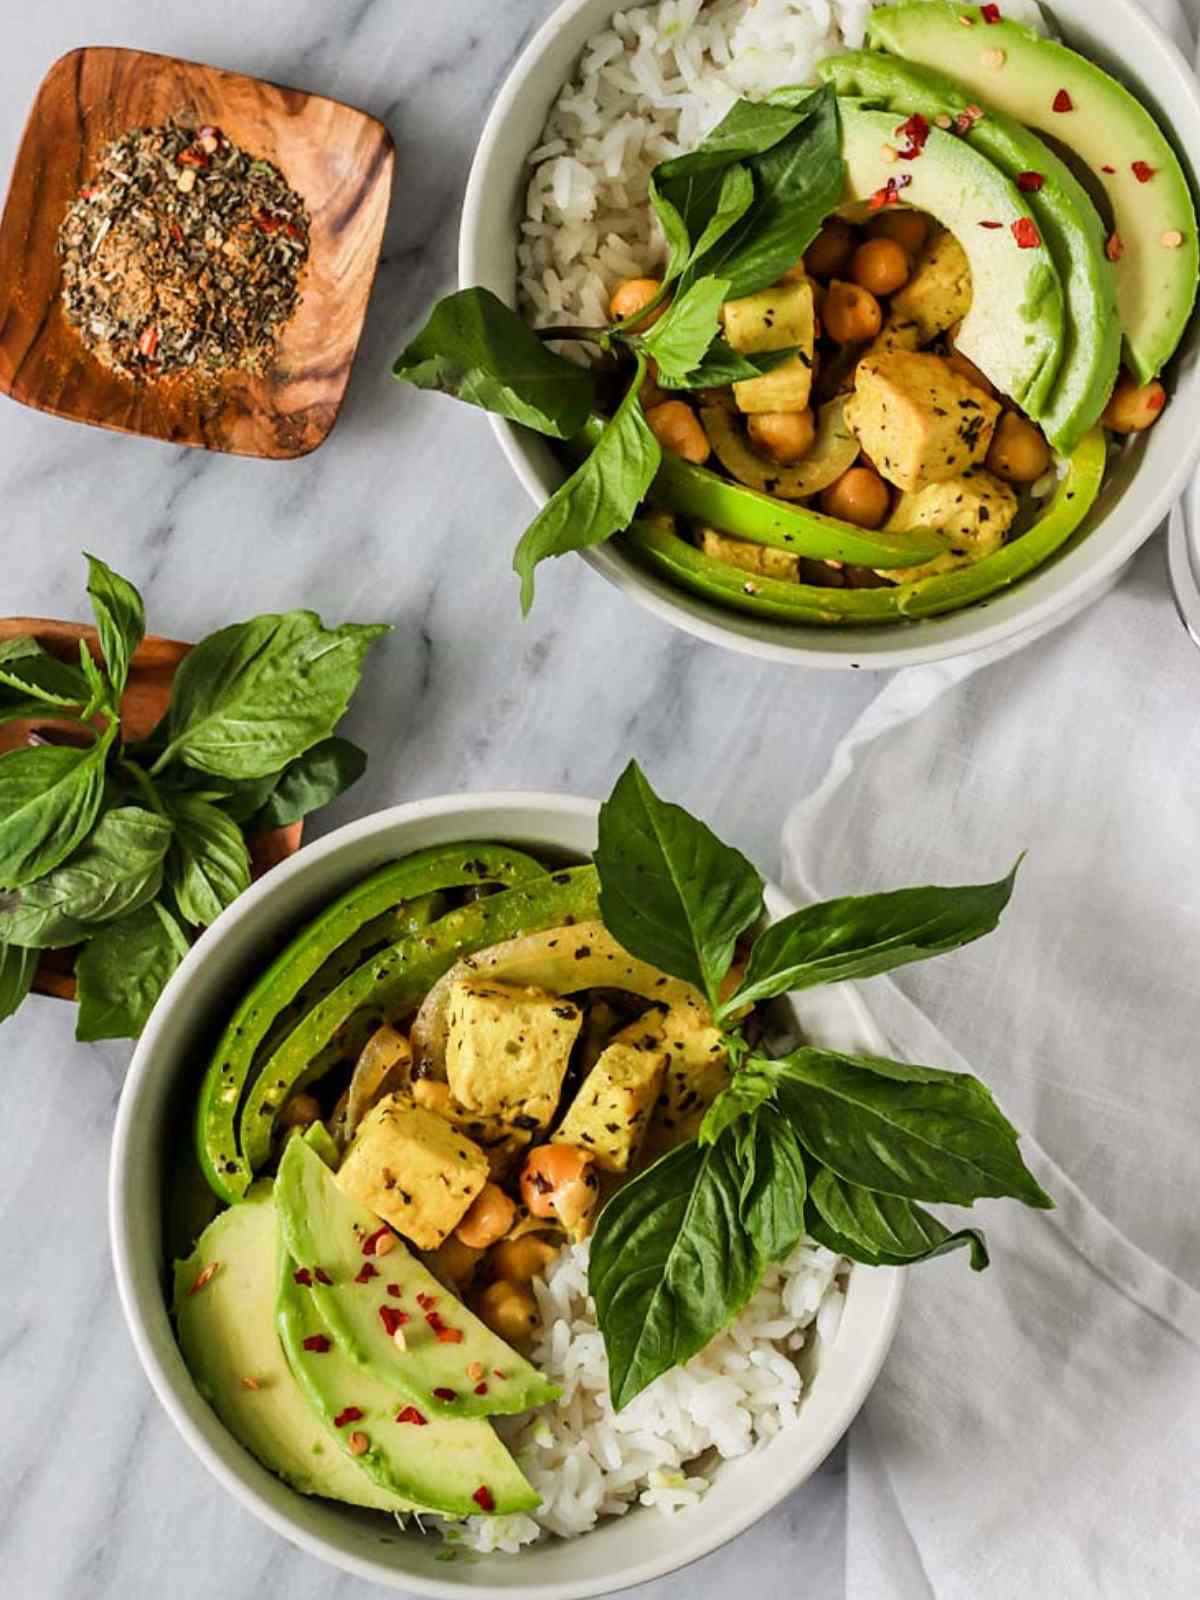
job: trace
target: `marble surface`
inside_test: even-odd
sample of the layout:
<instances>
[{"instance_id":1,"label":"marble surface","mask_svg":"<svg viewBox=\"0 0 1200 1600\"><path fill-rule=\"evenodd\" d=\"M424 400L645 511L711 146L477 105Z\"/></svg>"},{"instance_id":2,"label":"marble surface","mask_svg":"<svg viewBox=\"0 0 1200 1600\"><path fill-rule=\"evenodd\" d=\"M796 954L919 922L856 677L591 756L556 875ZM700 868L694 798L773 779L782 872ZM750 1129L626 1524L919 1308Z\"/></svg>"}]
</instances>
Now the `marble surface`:
<instances>
[{"instance_id":1,"label":"marble surface","mask_svg":"<svg viewBox=\"0 0 1200 1600\"><path fill-rule=\"evenodd\" d=\"M496 786L602 793L631 753L660 784L773 869L786 806L820 774L835 740L878 686L867 673L831 677L758 664L694 641L636 610L574 558L545 571L533 620L520 623L509 559L528 509L481 417L394 385L389 363L434 296L451 289L460 198L485 109L511 61L553 0L291 0L188 0L8 0L0 65L0 171L8 172L30 100L47 66L79 43L125 44L210 61L348 99L385 119L399 146L396 195L366 334L341 421L325 448L298 464L265 464L191 452L85 429L0 401L0 491L4 528L0 613L83 616L82 546L101 554L143 588L153 630L187 638L256 611L308 604L332 619L389 620L395 631L375 654L347 731L372 752L369 777L321 822L326 828L398 799ZM242 1512L192 1458L154 1402L127 1339L110 1273L105 1218L106 1151L129 1048L75 1044L71 1008L39 998L0 1034L9 1134L0 1174L0 1415L0 1587L17 1600L57 1600L351 1597L370 1587L316 1566ZM647 1600L687 1587L700 1600L751 1586L759 1600L843 1592L844 1483L836 1461L743 1539L678 1580L650 1587Z\"/></svg>"}]
</instances>

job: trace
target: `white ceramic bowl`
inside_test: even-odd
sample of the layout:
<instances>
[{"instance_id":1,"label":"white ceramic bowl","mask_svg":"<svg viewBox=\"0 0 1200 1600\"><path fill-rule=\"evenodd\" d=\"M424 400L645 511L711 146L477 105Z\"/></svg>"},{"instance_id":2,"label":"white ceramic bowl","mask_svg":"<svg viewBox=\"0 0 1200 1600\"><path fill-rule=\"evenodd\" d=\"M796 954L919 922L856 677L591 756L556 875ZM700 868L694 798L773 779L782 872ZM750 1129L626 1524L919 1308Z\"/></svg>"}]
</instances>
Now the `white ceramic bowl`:
<instances>
[{"instance_id":1,"label":"white ceramic bowl","mask_svg":"<svg viewBox=\"0 0 1200 1600\"><path fill-rule=\"evenodd\" d=\"M1081 531L1061 554L1011 591L946 617L884 627L834 628L795 627L724 610L640 567L612 543L584 553L593 567L648 611L706 640L758 657L818 668L891 668L942 659L1047 630L1099 595L1166 515L1200 455L1198 353L1200 334L1195 319L1173 369L1174 400L1155 427L1115 468ZM536 146L550 106L574 68L586 40L605 26L616 9L629 9L629 0L565 0L530 41L507 79L485 124L468 183L460 231L459 273L462 286L482 285L515 304L515 243L527 178L525 156ZM1191 66L1135 0L1053 0L1052 15L1066 42L1119 77L1159 118L1193 174L1200 166L1200 87ZM497 417L492 423L508 460L536 504L541 505L564 478L562 468L546 441Z\"/></svg>"},{"instance_id":2,"label":"white ceramic bowl","mask_svg":"<svg viewBox=\"0 0 1200 1600\"><path fill-rule=\"evenodd\" d=\"M177 1347L168 1313L162 1218L165 1152L169 1132L188 1116L215 1026L268 953L333 896L383 863L425 846L479 837L585 855L596 845L596 803L548 795L499 794L426 800L391 809L341 829L279 866L237 901L197 943L167 987L137 1047L118 1111L109 1184L111 1236L117 1282L129 1329L148 1378L171 1419L195 1454L242 1505L312 1555L384 1586L430 1596L504 1596L530 1600L569 1600L629 1586L680 1568L741 1532L808 1476L839 1440L868 1393L891 1343L900 1305L901 1272L852 1268L840 1331L821 1352L799 1424L751 1457L723 1466L700 1508L669 1519L640 1508L574 1542L549 1541L518 1554L451 1564L436 1561L440 1541L402 1536L386 1518L301 1496L259 1465L232 1437L197 1391ZM798 1010L807 1034L832 1044L879 1051L883 1044L855 992L844 987L809 993ZM767 899L773 917L792 909L774 888Z\"/></svg>"}]
</instances>

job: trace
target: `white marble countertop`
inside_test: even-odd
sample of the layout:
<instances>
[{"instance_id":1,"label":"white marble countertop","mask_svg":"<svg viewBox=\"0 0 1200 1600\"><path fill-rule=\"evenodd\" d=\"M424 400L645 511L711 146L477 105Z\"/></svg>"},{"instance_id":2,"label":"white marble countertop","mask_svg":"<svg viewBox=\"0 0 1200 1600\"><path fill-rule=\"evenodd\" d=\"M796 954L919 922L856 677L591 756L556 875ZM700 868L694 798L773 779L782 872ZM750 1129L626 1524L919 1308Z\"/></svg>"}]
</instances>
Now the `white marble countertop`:
<instances>
[{"instance_id":1,"label":"white marble countertop","mask_svg":"<svg viewBox=\"0 0 1200 1600\"><path fill-rule=\"evenodd\" d=\"M326 446L300 463L266 464L188 451L82 428L0 401L0 496L5 512L0 612L83 617L84 546L100 554L143 588L152 630L189 639L251 612L308 604L330 619L390 620L395 631L376 652L347 731L372 752L369 777L321 822L324 829L392 801L450 791L509 786L603 793L632 753L666 793L699 811L772 870L786 806L820 774L834 741L878 685L868 674L818 675L759 664L696 642L638 611L574 558L543 571L533 620L520 623L509 560L528 507L480 416L395 385L389 363L434 297L451 289L460 197L484 112L511 60L553 0L340 0L204 0L10 0L0 70L0 172L8 172L35 87L57 55L81 43L119 43L213 62L341 97L384 118L399 146L396 195L367 329L341 421ZM6 1307L0 1335L0 1564L5 1592L23 1600L353 1596L369 1587L315 1565L242 1512L193 1459L154 1402L125 1333L109 1267L104 1194L109 1135L129 1048L76 1045L71 1007L36 998L0 1036L9 1133L0 1174L0 1287ZM830 1600L843 1590L843 1488L836 1461L743 1539L688 1574L698 1600L750 1587L761 1600L808 1594ZM667 1581L645 1591L648 1600L676 1589Z\"/></svg>"}]
</instances>

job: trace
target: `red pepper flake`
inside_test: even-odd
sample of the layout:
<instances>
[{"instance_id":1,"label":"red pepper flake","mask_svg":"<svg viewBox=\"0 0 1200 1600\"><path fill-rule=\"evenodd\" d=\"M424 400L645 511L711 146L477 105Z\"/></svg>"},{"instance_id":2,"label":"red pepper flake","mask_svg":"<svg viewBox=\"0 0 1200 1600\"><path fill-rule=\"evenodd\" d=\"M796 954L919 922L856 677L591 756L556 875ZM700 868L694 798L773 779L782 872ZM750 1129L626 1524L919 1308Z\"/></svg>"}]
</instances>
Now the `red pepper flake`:
<instances>
[{"instance_id":1,"label":"red pepper flake","mask_svg":"<svg viewBox=\"0 0 1200 1600\"><path fill-rule=\"evenodd\" d=\"M355 1277L354 1281L359 1284L364 1284L374 1277L378 1276L378 1269L368 1261L361 1268L359 1272Z\"/></svg>"},{"instance_id":2,"label":"red pepper flake","mask_svg":"<svg viewBox=\"0 0 1200 1600\"><path fill-rule=\"evenodd\" d=\"M331 1341L325 1334L316 1334L303 1339L303 1349L316 1353L327 1353L331 1348Z\"/></svg>"},{"instance_id":3,"label":"red pepper flake","mask_svg":"<svg viewBox=\"0 0 1200 1600\"><path fill-rule=\"evenodd\" d=\"M889 178L886 184L872 195L868 202L868 206L871 211L881 210L885 205L898 203L899 191L912 183L912 177L906 174L898 177Z\"/></svg>"},{"instance_id":4,"label":"red pepper flake","mask_svg":"<svg viewBox=\"0 0 1200 1600\"><path fill-rule=\"evenodd\" d=\"M417 1303L423 1311L427 1311L437 1303L437 1297L426 1293L418 1293L416 1297Z\"/></svg>"},{"instance_id":5,"label":"red pepper flake","mask_svg":"<svg viewBox=\"0 0 1200 1600\"><path fill-rule=\"evenodd\" d=\"M982 220L979 224L982 228L993 230L1002 228L1004 224L995 220Z\"/></svg>"},{"instance_id":6,"label":"red pepper flake","mask_svg":"<svg viewBox=\"0 0 1200 1600\"><path fill-rule=\"evenodd\" d=\"M290 238L298 239L302 237L302 231L294 222L287 222L285 231Z\"/></svg>"},{"instance_id":7,"label":"red pepper flake","mask_svg":"<svg viewBox=\"0 0 1200 1600\"><path fill-rule=\"evenodd\" d=\"M145 329L139 338L138 345L139 353L148 358L153 358L159 343L159 332L156 327L150 326Z\"/></svg>"},{"instance_id":8,"label":"red pepper flake","mask_svg":"<svg viewBox=\"0 0 1200 1600\"><path fill-rule=\"evenodd\" d=\"M464 1336L461 1329L441 1325L436 1331L437 1337L440 1342L456 1344L462 1342Z\"/></svg>"},{"instance_id":9,"label":"red pepper flake","mask_svg":"<svg viewBox=\"0 0 1200 1600\"><path fill-rule=\"evenodd\" d=\"M171 221L169 224L168 230L174 243L178 246L182 247L184 243L184 236L178 222Z\"/></svg>"},{"instance_id":10,"label":"red pepper flake","mask_svg":"<svg viewBox=\"0 0 1200 1600\"><path fill-rule=\"evenodd\" d=\"M1019 247L1025 249L1040 247L1042 241L1037 228L1033 221L1028 218L1020 218L1013 222L1011 231Z\"/></svg>"},{"instance_id":11,"label":"red pepper flake","mask_svg":"<svg viewBox=\"0 0 1200 1600\"><path fill-rule=\"evenodd\" d=\"M1113 165L1103 165L1100 170L1106 174L1115 174L1117 170Z\"/></svg>"},{"instance_id":12,"label":"red pepper flake","mask_svg":"<svg viewBox=\"0 0 1200 1600\"><path fill-rule=\"evenodd\" d=\"M332 1286L332 1279L321 1266L314 1269L314 1276L316 1281L325 1286Z\"/></svg>"},{"instance_id":13,"label":"red pepper flake","mask_svg":"<svg viewBox=\"0 0 1200 1600\"><path fill-rule=\"evenodd\" d=\"M1157 170L1144 161L1138 160L1131 163L1131 170L1139 183L1148 183L1156 174Z\"/></svg>"},{"instance_id":14,"label":"red pepper flake","mask_svg":"<svg viewBox=\"0 0 1200 1600\"><path fill-rule=\"evenodd\" d=\"M333 1418L333 1425L339 1429L348 1424L362 1419L364 1414L362 1410L355 1406L348 1406Z\"/></svg>"},{"instance_id":15,"label":"red pepper flake","mask_svg":"<svg viewBox=\"0 0 1200 1600\"><path fill-rule=\"evenodd\" d=\"M921 154L930 135L930 126L926 118L921 113L915 113L895 129L896 134L904 134L908 144L897 152L899 159L906 160L914 160Z\"/></svg>"},{"instance_id":16,"label":"red pepper flake","mask_svg":"<svg viewBox=\"0 0 1200 1600\"><path fill-rule=\"evenodd\" d=\"M1111 262L1116 263L1122 258L1124 251L1123 241L1119 232L1114 231L1107 239L1105 249L1106 258Z\"/></svg>"},{"instance_id":17,"label":"red pepper flake","mask_svg":"<svg viewBox=\"0 0 1200 1600\"><path fill-rule=\"evenodd\" d=\"M302 1286L311 1287L313 1281L311 1272L306 1268L301 1267L296 1270L293 1275L294 1282Z\"/></svg>"},{"instance_id":18,"label":"red pepper flake","mask_svg":"<svg viewBox=\"0 0 1200 1600\"><path fill-rule=\"evenodd\" d=\"M361 1246L362 1254L369 1257L378 1253L379 1243L386 1237L390 1236L390 1229L385 1225L364 1239Z\"/></svg>"},{"instance_id":19,"label":"red pepper flake","mask_svg":"<svg viewBox=\"0 0 1200 1600\"><path fill-rule=\"evenodd\" d=\"M496 1378L501 1380L505 1380L505 1373L500 1369L493 1369L493 1373Z\"/></svg>"},{"instance_id":20,"label":"red pepper flake","mask_svg":"<svg viewBox=\"0 0 1200 1600\"><path fill-rule=\"evenodd\" d=\"M273 216L264 211L260 210L253 213L253 221L260 230L268 235L276 233L285 227L285 219Z\"/></svg>"},{"instance_id":21,"label":"red pepper flake","mask_svg":"<svg viewBox=\"0 0 1200 1600\"><path fill-rule=\"evenodd\" d=\"M99 192L99 187L94 185L85 185L78 190L78 197L86 199L90 199Z\"/></svg>"},{"instance_id":22,"label":"red pepper flake","mask_svg":"<svg viewBox=\"0 0 1200 1600\"><path fill-rule=\"evenodd\" d=\"M999 4L981 4L981 16L986 24L993 25L1001 22L1001 10Z\"/></svg>"},{"instance_id":23,"label":"red pepper flake","mask_svg":"<svg viewBox=\"0 0 1200 1600\"><path fill-rule=\"evenodd\" d=\"M422 1426L427 1425L427 1419L415 1406L409 1405L401 1410L396 1416L395 1421L398 1423Z\"/></svg>"},{"instance_id":24,"label":"red pepper flake","mask_svg":"<svg viewBox=\"0 0 1200 1600\"><path fill-rule=\"evenodd\" d=\"M435 1398L445 1401L453 1401L457 1400L458 1396L456 1391L447 1387L435 1387L432 1392Z\"/></svg>"},{"instance_id":25,"label":"red pepper flake","mask_svg":"<svg viewBox=\"0 0 1200 1600\"><path fill-rule=\"evenodd\" d=\"M402 1298L402 1290L400 1285L393 1283L389 1283L386 1287L387 1294L394 1298Z\"/></svg>"},{"instance_id":26,"label":"red pepper flake","mask_svg":"<svg viewBox=\"0 0 1200 1600\"><path fill-rule=\"evenodd\" d=\"M399 1328L408 1323L410 1319L407 1314L390 1306L382 1305L379 1309L379 1315L385 1330L389 1336L393 1336Z\"/></svg>"},{"instance_id":27,"label":"red pepper flake","mask_svg":"<svg viewBox=\"0 0 1200 1600\"><path fill-rule=\"evenodd\" d=\"M203 1290L219 1270L220 1262L214 1261L205 1265L199 1272L188 1290L188 1295L191 1296Z\"/></svg>"},{"instance_id":28,"label":"red pepper flake","mask_svg":"<svg viewBox=\"0 0 1200 1600\"><path fill-rule=\"evenodd\" d=\"M1052 110L1057 113L1066 113L1074 110L1073 100L1065 87L1057 92L1052 103Z\"/></svg>"},{"instance_id":29,"label":"red pepper flake","mask_svg":"<svg viewBox=\"0 0 1200 1600\"><path fill-rule=\"evenodd\" d=\"M428 1311L425 1319L431 1328L435 1333L440 1332L446 1326L439 1312L433 1311Z\"/></svg>"},{"instance_id":30,"label":"red pepper flake","mask_svg":"<svg viewBox=\"0 0 1200 1600\"><path fill-rule=\"evenodd\" d=\"M482 1381L475 1387L473 1392L478 1396L485 1395L488 1391L488 1385L486 1381Z\"/></svg>"},{"instance_id":31,"label":"red pepper flake","mask_svg":"<svg viewBox=\"0 0 1200 1600\"><path fill-rule=\"evenodd\" d=\"M1019 189L1024 192L1036 192L1042 189L1046 180L1042 173L1031 170L1019 173L1017 177L1017 184Z\"/></svg>"},{"instance_id":32,"label":"red pepper flake","mask_svg":"<svg viewBox=\"0 0 1200 1600\"><path fill-rule=\"evenodd\" d=\"M494 1497L486 1485L481 1485L471 1497L484 1513L490 1513L494 1511L495 1507Z\"/></svg>"},{"instance_id":33,"label":"red pepper flake","mask_svg":"<svg viewBox=\"0 0 1200 1600\"><path fill-rule=\"evenodd\" d=\"M203 149L193 146L181 151L177 159L182 165L196 168L205 169L210 165L210 157Z\"/></svg>"},{"instance_id":34,"label":"red pepper flake","mask_svg":"<svg viewBox=\"0 0 1200 1600\"><path fill-rule=\"evenodd\" d=\"M1146 395L1144 403L1151 411L1156 412L1162 409L1165 404L1166 394L1159 386Z\"/></svg>"}]
</instances>

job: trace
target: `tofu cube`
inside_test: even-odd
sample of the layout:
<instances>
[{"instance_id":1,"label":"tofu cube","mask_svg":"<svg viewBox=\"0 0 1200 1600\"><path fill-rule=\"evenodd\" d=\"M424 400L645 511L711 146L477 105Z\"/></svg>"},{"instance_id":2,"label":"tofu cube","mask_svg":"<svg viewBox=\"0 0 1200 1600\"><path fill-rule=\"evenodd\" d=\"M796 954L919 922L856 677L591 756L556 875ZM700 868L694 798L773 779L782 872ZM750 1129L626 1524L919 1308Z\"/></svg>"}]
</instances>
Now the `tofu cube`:
<instances>
[{"instance_id":1,"label":"tofu cube","mask_svg":"<svg viewBox=\"0 0 1200 1600\"><path fill-rule=\"evenodd\" d=\"M488 1158L469 1138L435 1114L393 1094L380 1101L364 1118L335 1178L342 1188L423 1251L436 1249L455 1229L488 1179Z\"/></svg>"},{"instance_id":2,"label":"tofu cube","mask_svg":"<svg viewBox=\"0 0 1200 1600\"><path fill-rule=\"evenodd\" d=\"M936 355L895 350L866 358L858 365L854 394L845 404L845 419L879 472L892 483L908 492L958 477L986 456L1001 406Z\"/></svg>"},{"instance_id":3,"label":"tofu cube","mask_svg":"<svg viewBox=\"0 0 1200 1600\"><path fill-rule=\"evenodd\" d=\"M929 528L943 532L951 544L947 551L924 564L906 569L889 569L881 574L901 584L972 564L999 549L1018 511L1018 498L1010 486L984 469L979 469L954 479L900 496L886 527L903 532Z\"/></svg>"},{"instance_id":4,"label":"tofu cube","mask_svg":"<svg viewBox=\"0 0 1200 1600\"><path fill-rule=\"evenodd\" d=\"M646 1142L639 1163L644 1165L697 1135L708 1106L730 1082L728 1059L718 1030L705 1015L675 1007L664 1019L664 1040L669 1058Z\"/></svg>"},{"instance_id":5,"label":"tofu cube","mask_svg":"<svg viewBox=\"0 0 1200 1600\"><path fill-rule=\"evenodd\" d=\"M732 385L736 404L743 413L794 412L806 409L811 397L815 329L813 287L808 279L780 283L741 299L727 302L723 309L724 329L727 341L741 355L754 355L795 347L797 353L758 378L744 380Z\"/></svg>"},{"instance_id":6,"label":"tofu cube","mask_svg":"<svg viewBox=\"0 0 1200 1600\"><path fill-rule=\"evenodd\" d=\"M911 338L913 347L927 345L967 315L972 301L971 270L965 251L952 233L946 231L939 234L926 245L907 283L891 297L888 327L907 342Z\"/></svg>"},{"instance_id":7,"label":"tofu cube","mask_svg":"<svg viewBox=\"0 0 1200 1600\"><path fill-rule=\"evenodd\" d=\"M500 1118L519 1130L535 1133L548 1127L556 1111L571 1051L582 1024L582 1011L573 1003L535 987L524 988L469 978L453 983L448 998L447 1078L454 1098L468 1110Z\"/></svg>"},{"instance_id":8,"label":"tofu cube","mask_svg":"<svg viewBox=\"0 0 1200 1600\"><path fill-rule=\"evenodd\" d=\"M749 573L792 582L799 582L799 557L789 552L721 534L711 528L701 528L700 533L700 548L704 554Z\"/></svg>"},{"instance_id":9,"label":"tofu cube","mask_svg":"<svg viewBox=\"0 0 1200 1600\"><path fill-rule=\"evenodd\" d=\"M483 1150L488 1160L490 1177L496 1182L510 1176L518 1160L531 1142L531 1133L515 1127L500 1117L481 1114L462 1106L454 1097L447 1083L427 1079L414 1081L411 1090L412 1101L443 1118L465 1134Z\"/></svg>"},{"instance_id":10,"label":"tofu cube","mask_svg":"<svg viewBox=\"0 0 1200 1600\"><path fill-rule=\"evenodd\" d=\"M643 1143L663 1081L668 1057L659 1019L652 1017L629 1026L613 1039L583 1082L551 1142L575 1145L591 1154L597 1168L607 1172L626 1172Z\"/></svg>"}]
</instances>

